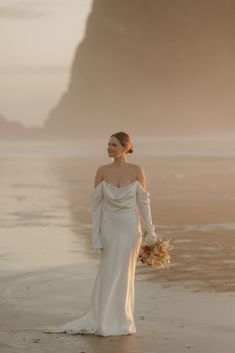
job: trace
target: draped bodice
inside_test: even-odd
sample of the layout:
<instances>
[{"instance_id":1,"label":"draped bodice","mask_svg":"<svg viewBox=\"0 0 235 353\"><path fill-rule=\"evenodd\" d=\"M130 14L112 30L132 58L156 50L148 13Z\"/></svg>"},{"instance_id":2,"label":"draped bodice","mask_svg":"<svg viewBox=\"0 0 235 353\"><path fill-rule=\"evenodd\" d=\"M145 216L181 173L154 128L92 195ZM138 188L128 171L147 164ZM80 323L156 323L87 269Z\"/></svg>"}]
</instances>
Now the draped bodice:
<instances>
[{"instance_id":1,"label":"draped bodice","mask_svg":"<svg viewBox=\"0 0 235 353\"><path fill-rule=\"evenodd\" d=\"M93 245L96 249L102 247L102 243L100 233L100 227L103 213L109 213L110 215L121 214L124 216L127 213L133 213L137 211L140 214L142 223L145 225L145 228L150 238L154 233L154 226L152 223L152 218L150 208L150 193L144 189L140 182L137 180L124 187L117 187L110 184L103 179L93 190L90 195L91 203L91 211L93 227Z\"/></svg>"},{"instance_id":2,"label":"draped bodice","mask_svg":"<svg viewBox=\"0 0 235 353\"><path fill-rule=\"evenodd\" d=\"M126 186L122 187L117 187L110 184L103 180L102 182L103 184L103 212L122 212L135 211L136 209L136 187L137 181L135 181Z\"/></svg>"}]
</instances>

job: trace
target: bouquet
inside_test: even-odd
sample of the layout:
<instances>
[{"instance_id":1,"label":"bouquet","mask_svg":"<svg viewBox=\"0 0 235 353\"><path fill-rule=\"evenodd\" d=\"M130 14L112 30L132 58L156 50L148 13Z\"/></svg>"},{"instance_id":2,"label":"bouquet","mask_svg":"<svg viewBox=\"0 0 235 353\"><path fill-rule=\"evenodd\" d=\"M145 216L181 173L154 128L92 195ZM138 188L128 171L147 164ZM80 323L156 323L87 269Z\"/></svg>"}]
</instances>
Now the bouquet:
<instances>
[{"instance_id":1,"label":"bouquet","mask_svg":"<svg viewBox=\"0 0 235 353\"><path fill-rule=\"evenodd\" d=\"M146 236L147 232L145 231L143 234L143 242L140 248L140 250L138 256L138 260L147 265L150 266L157 268L169 268L171 257L169 253L169 251L173 249L173 247L171 244L171 239L168 239L164 241L158 236L155 238L149 243L145 243L144 240Z\"/></svg>"}]
</instances>

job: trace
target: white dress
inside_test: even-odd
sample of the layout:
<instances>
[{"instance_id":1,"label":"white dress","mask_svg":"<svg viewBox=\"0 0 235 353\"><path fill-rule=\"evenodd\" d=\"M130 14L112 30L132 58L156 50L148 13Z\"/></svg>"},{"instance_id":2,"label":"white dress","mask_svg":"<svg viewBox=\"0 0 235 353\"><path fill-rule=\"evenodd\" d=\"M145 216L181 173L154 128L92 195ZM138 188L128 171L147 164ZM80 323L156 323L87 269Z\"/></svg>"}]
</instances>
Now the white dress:
<instances>
[{"instance_id":1,"label":"white dress","mask_svg":"<svg viewBox=\"0 0 235 353\"><path fill-rule=\"evenodd\" d=\"M58 327L48 328L43 332L50 333L55 333L64 332L68 334L93 334L102 336L135 334L136 330L134 315L134 281L136 262L142 240L142 229L141 224L147 231L147 236L146 241L150 240L156 237L155 228L152 223L152 219L150 207L150 193L144 190L140 182L136 180L128 185L120 188L112 185L103 180L90 194L93 231L92 242L94 248L101 248L101 259L99 268L94 285L88 311L82 317Z\"/></svg>"}]
</instances>

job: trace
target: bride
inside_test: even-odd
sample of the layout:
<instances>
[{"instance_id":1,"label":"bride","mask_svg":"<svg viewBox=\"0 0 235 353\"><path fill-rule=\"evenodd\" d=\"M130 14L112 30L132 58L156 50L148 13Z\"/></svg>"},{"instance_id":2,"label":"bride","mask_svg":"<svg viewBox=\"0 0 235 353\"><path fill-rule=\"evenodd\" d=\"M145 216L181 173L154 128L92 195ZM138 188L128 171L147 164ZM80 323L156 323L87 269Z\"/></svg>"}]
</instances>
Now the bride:
<instances>
[{"instance_id":1,"label":"bride","mask_svg":"<svg viewBox=\"0 0 235 353\"><path fill-rule=\"evenodd\" d=\"M102 336L135 334L136 330L134 315L134 280L137 256L142 244L142 226L148 232L144 242L148 243L157 238L151 215L149 193L146 189L146 181L143 167L127 162L127 154L133 152L133 146L129 135L121 131L111 135L107 149L109 157L113 159L112 163L101 166L97 169L94 188L90 195L91 205L92 231L92 241L93 247L100 250L100 264L94 285L88 310L82 317L58 327L45 329L45 333L56 333L63 332L69 334L93 334Z\"/></svg>"}]
</instances>

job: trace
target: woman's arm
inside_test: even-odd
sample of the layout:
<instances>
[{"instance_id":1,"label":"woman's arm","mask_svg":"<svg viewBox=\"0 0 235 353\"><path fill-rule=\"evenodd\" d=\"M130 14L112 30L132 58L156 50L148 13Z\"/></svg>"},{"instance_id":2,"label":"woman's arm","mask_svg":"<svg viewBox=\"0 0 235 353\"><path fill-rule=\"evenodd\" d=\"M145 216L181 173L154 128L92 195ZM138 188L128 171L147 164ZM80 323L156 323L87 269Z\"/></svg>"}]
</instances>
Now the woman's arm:
<instances>
[{"instance_id":1,"label":"woman's arm","mask_svg":"<svg viewBox=\"0 0 235 353\"><path fill-rule=\"evenodd\" d=\"M100 166L97 170L95 178L95 185L93 186L97 187L100 183L101 181L102 183L103 177L103 166Z\"/></svg>"},{"instance_id":2,"label":"woman's arm","mask_svg":"<svg viewBox=\"0 0 235 353\"><path fill-rule=\"evenodd\" d=\"M141 183L142 187L138 184L137 195L137 205L139 210L141 221L144 226L144 227L147 232L146 238L144 239L144 243L151 243L152 241L157 239L157 236L155 232L155 227L152 222L152 217L150 203L150 194L147 190L146 185L146 179L145 174L143 168L139 167L138 170L138 181Z\"/></svg>"},{"instance_id":3,"label":"woman's arm","mask_svg":"<svg viewBox=\"0 0 235 353\"><path fill-rule=\"evenodd\" d=\"M91 207L92 229L92 240L93 248L102 248L103 246L100 233L100 228L103 209L103 186L101 182L102 180L102 167L99 167L96 173L95 180L95 187L91 194L90 193Z\"/></svg>"},{"instance_id":4,"label":"woman's arm","mask_svg":"<svg viewBox=\"0 0 235 353\"><path fill-rule=\"evenodd\" d=\"M145 173L142 167L141 166L137 166L137 179L141 184L143 187L145 191L147 191L146 180Z\"/></svg>"}]
</instances>

